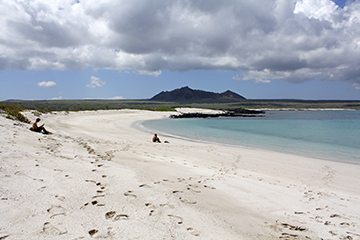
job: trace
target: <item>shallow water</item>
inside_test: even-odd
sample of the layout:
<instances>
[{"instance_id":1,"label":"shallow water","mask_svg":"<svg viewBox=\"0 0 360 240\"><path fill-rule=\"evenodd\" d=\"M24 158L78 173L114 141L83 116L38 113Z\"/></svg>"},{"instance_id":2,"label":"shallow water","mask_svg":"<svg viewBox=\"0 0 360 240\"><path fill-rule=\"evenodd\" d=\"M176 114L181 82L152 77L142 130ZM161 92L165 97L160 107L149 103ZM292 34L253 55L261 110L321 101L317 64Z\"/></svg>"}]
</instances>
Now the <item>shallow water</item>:
<instances>
[{"instance_id":1,"label":"shallow water","mask_svg":"<svg viewBox=\"0 0 360 240\"><path fill-rule=\"evenodd\" d=\"M197 119L166 119L145 121L141 123L141 127L153 132L155 131L159 134L163 134L202 141L216 142L223 144L238 145L256 148L266 149L332 160L360 163L360 111L268 111L264 117L250 118L219 118Z\"/></svg>"}]
</instances>

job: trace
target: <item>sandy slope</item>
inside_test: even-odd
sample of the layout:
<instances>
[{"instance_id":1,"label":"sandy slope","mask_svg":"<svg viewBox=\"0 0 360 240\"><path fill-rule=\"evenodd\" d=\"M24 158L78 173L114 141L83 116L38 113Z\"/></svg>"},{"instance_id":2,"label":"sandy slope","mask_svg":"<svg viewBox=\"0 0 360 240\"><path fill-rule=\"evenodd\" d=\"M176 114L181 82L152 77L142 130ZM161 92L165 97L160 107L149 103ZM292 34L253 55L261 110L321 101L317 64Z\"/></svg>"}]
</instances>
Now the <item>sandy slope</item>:
<instances>
[{"instance_id":1,"label":"sandy slope","mask_svg":"<svg viewBox=\"0 0 360 240\"><path fill-rule=\"evenodd\" d=\"M332 162L266 151L192 142L160 136L161 140L171 142L158 144L150 142L152 135L130 127L134 121L164 117L167 113L132 110L104 111L48 114L41 117L53 135L44 135L28 131L29 125L16 126L13 121L0 117L0 239L204 239L360 239L360 165ZM29 119L35 120L35 116L28 112Z\"/></svg>"}]
</instances>

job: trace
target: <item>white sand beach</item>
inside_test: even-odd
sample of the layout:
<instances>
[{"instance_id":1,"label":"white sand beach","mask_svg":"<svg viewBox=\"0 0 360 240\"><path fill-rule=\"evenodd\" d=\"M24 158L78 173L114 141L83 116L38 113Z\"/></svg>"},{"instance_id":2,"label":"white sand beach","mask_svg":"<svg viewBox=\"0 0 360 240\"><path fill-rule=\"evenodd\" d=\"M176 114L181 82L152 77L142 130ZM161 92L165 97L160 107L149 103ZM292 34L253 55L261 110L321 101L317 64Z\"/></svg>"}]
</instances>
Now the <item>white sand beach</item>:
<instances>
[{"instance_id":1,"label":"white sand beach","mask_svg":"<svg viewBox=\"0 0 360 240\"><path fill-rule=\"evenodd\" d=\"M46 135L29 131L30 124L20 124L0 115L0 239L12 240L17 239L360 239L360 165L315 159L262 150L195 142L161 136L161 140L169 143L151 143L152 134L130 127L134 121L161 118L171 113L134 110L97 111L44 114L40 117L52 135ZM30 112L25 112L31 122L37 118Z\"/></svg>"}]
</instances>

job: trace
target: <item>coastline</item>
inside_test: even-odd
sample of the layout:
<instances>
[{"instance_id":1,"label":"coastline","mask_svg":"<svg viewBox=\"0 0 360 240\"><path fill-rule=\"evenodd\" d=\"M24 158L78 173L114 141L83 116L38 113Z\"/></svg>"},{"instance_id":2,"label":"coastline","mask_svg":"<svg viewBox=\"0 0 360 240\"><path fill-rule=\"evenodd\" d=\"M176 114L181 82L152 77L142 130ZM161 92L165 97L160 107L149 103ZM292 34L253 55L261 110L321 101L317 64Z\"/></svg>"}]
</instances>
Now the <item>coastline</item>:
<instances>
[{"instance_id":1,"label":"coastline","mask_svg":"<svg viewBox=\"0 0 360 240\"><path fill-rule=\"evenodd\" d=\"M202 119L202 117L193 119L185 117L185 122L170 119L170 118L146 121L135 122L134 127L146 132L157 132L164 136L172 137L194 142L223 145L238 148L247 148L260 151L265 150L317 159L344 162L355 164L360 164L359 153L357 147L358 140L347 138L347 141L353 142L345 149L346 143L338 142L334 139L331 146L328 142L329 136L333 136L339 139L347 134L356 135L356 133L347 131L344 135L327 131L328 132L317 132L317 136L307 137L316 130L311 127L318 123L299 123L304 130L300 132L292 131L289 133L283 131L284 129L278 129L274 123L271 128L276 130L272 132L263 129L269 136L265 136L257 137L261 132L261 128L264 124L258 124L259 129L251 125L248 127L246 123L248 121L252 122L252 120L245 117L237 118L227 117L211 118ZM313 111L297 111L296 115L285 113L294 111L267 111L266 115L260 117L254 118L254 122L263 120L266 126L267 120L291 119L289 120L318 120L312 115L307 115ZM238 135L229 133L229 129L237 123L237 119L245 127L233 129L234 132L239 131ZM192 110L181 109L180 114L193 113L200 115L202 114L201 109ZM353 111L345 110L345 112L330 117L335 119L343 117L347 118L352 117L345 114ZM193 125L202 125L202 122L204 127L200 127L201 131L191 130ZM223 120L227 120L225 125L217 124L218 119ZM338 127L347 128L339 123L335 126L328 126L336 129ZM327 115L314 115L320 119L326 119ZM227 131L226 135L219 131L223 126ZM215 110L206 110L210 114L216 114ZM253 139L252 132L256 133L256 140ZM317 137L323 135L328 137L323 139ZM287 128L286 124L281 123L283 128ZM282 134L277 135L277 131L281 130ZM320 109L317 114L322 114ZM245 120L245 125L240 121ZM327 126L321 126L323 130ZM291 137L296 135L298 139ZM305 131L311 129L309 133Z\"/></svg>"},{"instance_id":2,"label":"coastline","mask_svg":"<svg viewBox=\"0 0 360 240\"><path fill-rule=\"evenodd\" d=\"M264 111L358 111L357 109L337 108L260 108L258 109L253 109L251 110Z\"/></svg>"},{"instance_id":3,"label":"coastline","mask_svg":"<svg viewBox=\"0 0 360 240\"><path fill-rule=\"evenodd\" d=\"M0 126L3 134L0 139L1 163L1 209L2 215L0 237L9 236L5 239L17 239L27 236L31 239L86 239L111 237L115 238L176 239L277 239L286 237L296 239L337 239L350 236L355 239L360 236L360 198L359 181L360 166L346 163L327 161L256 149L240 148L160 136L161 140L171 142L158 144L150 142L152 135L130 127L136 121L162 118L173 113L132 110L108 110L106 111L47 114L41 117L53 135L45 135L29 132L27 123L16 127L13 121L0 117ZM28 111L27 117L32 121L36 118Z\"/></svg>"}]
</instances>

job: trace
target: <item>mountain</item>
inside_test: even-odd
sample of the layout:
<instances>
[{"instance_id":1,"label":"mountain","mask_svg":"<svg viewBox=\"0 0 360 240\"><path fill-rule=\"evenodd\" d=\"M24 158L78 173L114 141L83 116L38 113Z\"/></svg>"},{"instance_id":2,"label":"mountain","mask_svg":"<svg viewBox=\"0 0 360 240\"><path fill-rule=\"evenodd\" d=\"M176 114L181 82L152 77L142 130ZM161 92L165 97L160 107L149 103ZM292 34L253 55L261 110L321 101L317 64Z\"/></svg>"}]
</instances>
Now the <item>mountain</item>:
<instances>
[{"instance_id":1,"label":"mountain","mask_svg":"<svg viewBox=\"0 0 360 240\"><path fill-rule=\"evenodd\" d=\"M161 101L172 101L176 102L185 101L200 101L207 100L205 101L224 100L246 100L246 99L238 94L228 90L222 93L217 93L200 90L194 90L186 86L172 91L163 91L160 93L151 98L150 100Z\"/></svg>"}]
</instances>

